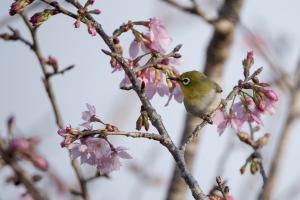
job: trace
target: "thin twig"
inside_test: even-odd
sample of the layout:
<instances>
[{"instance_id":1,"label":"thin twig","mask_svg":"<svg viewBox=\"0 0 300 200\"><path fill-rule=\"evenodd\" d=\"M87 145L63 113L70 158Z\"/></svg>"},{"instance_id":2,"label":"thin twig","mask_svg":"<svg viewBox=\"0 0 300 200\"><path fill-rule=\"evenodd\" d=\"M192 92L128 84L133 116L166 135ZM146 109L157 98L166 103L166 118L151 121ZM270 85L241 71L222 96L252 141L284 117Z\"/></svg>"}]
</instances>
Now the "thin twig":
<instances>
[{"instance_id":1,"label":"thin twig","mask_svg":"<svg viewBox=\"0 0 300 200\"><path fill-rule=\"evenodd\" d=\"M198 16L203 19L203 20L209 24L214 25L216 21L216 19L214 18L208 17L199 7L196 2L197 1L192 1L192 5L190 6L186 6L179 3L175 0L162 0L162 1L167 3L178 9L182 10L182 11L190 13Z\"/></svg>"},{"instance_id":2,"label":"thin twig","mask_svg":"<svg viewBox=\"0 0 300 200\"><path fill-rule=\"evenodd\" d=\"M35 200L41 200L45 199L38 189L35 185L29 174L26 173L16 161L14 157L10 155L10 153L6 151L4 146L5 146L2 140L0 138L0 155L4 162L10 166L19 179L23 184L26 188L27 190Z\"/></svg>"},{"instance_id":3,"label":"thin twig","mask_svg":"<svg viewBox=\"0 0 300 200\"><path fill-rule=\"evenodd\" d=\"M63 69L56 72L53 72L49 73L49 71L46 75L47 80L48 79L52 77L53 76L58 75L62 75L66 72L74 68L75 66L76 65L71 65Z\"/></svg>"},{"instance_id":4,"label":"thin twig","mask_svg":"<svg viewBox=\"0 0 300 200\"><path fill-rule=\"evenodd\" d=\"M281 165L284 154L284 152L288 144L288 142L289 138L292 133L292 126L294 122L297 118L294 117L295 113L299 112L298 110L298 106L300 98L300 91L294 89L290 91L290 104L288 111L288 115L284 124L284 126L281 132L280 138L279 138L276 150L272 161L271 168L269 175L269 177L260 197L260 199L265 200L269 200L277 178L280 166Z\"/></svg>"},{"instance_id":5,"label":"thin twig","mask_svg":"<svg viewBox=\"0 0 300 200\"><path fill-rule=\"evenodd\" d=\"M33 48L32 49L38 59L41 68L43 73L43 82L50 101L55 117L56 123L59 128L63 128L63 123L61 115L58 108L55 96L53 90L51 82L49 78L46 66L43 61L43 59L37 38L37 28L33 28L30 24L27 17L23 14L21 14L22 18L30 32L31 33L32 41ZM82 179L84 178L80 177L81 173L82 175L80 167L78 165L76 160L72 160L72 166L77 176L77 178L80 184L82 196L84 200L88 200L89 199L88 194L88 192L86 188L86 184Z\"/></svg>"},{"instance_id":6,"label":"thin twig","mask_svg":"<svg viewBox=\"0 0 300 200\"><path fill-rule=\"evenodd\" d=\"M253 151L253 155L256 155L256 158L259 159L259 167L260 173L262 177L263 181L263 188L264 188L266 184L268 179L266 174L264 168L262 160L262 158L261 154L259 150L260 150L255 143L251 143L253 144L247 144L249 145L253 148L254 152ZM254 129L251 123L252 122L249 122L250 136L252 141L254 141Z\"/></svg>"},{"instance_id":7,"label":"thin twig","mask_svg":"<svg viewBox=\"0 0 300 200\"><path fill-rule=\"evenodd\" d=\"M183 152L185 152L186 146L194 140L194 137L195 139L198 135L200 131L204 126L208 124L208 121L204 120L199 124L198 124L192 133L187 137L185 142L181 145L180 150Z\"/></svg>"},{"instance_id":8,"label":"thin twig","mask_svg":"<svg viewBox=\"0 0 300 200\"><path fill-rule=\"evenodd\" d=\"M225 188L225 182L224 184L220 176L219 176L217 177L216 178L216 183L217 181L219 191L221 192L224 200L228 200L227 199Z\"/></svg>"},{"instance_id":9,"label":"thin twig","mask_svg":"<svg viewBox=\"0 0 300 200\"><path fill-rule=\"evenodd\" d=\"M153 133L141 132L134 132L118 131L110 132L104 129L105 130L85 130L81 132L78 132L79 135L83 136L100 135L100 137L115 136L123 136L135 138L144 138L152 140L155 140L160 142L163 141L164 138L161 135Z\"/></svg>"}]
</instances>

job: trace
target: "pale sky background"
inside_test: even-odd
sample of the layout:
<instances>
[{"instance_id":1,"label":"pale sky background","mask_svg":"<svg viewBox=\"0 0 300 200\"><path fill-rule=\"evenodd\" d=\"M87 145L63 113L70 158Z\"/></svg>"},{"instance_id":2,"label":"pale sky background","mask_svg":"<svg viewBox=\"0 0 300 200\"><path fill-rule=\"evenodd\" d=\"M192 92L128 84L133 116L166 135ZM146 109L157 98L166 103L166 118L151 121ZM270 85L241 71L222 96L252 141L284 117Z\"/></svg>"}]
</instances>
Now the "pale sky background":
<instances>
[{"instance_id":1,"label":"pale sky background","mask_svg":"<svg viewBox=\"0 0 300 200\"><path fill-rule=\"evenodd\" d=\"M45 23L39 30L39 40L44 56L52 55L56 57L61 68L73 64L77 65L72 71L52 79L54 89L64 122L76 127L81 121L81 113L85 108L85 103L95 104L98 114L105 122L117 125L121 130L134 130L140 106L137 96L133 92L120 91L119 83L123 77L123 72L111 73L108 57L101 52L102 48L107 48L99 37L91 37L83 24L80 29L73 29L73 19L58 14ZM52 170L70 185L78 184L70 165L67 151L58 145L62 139L56 133L57 129L49 101L41 81L41 70L33 53L25 46L18 42L4 42L0 39L0 64L1 68L0 79L0 135L5 135L5 119L11 114L15 114L20 136L39 135L43 140L39 149L49 162ZM114 144L126 146L134 159L130 161L125 161L120 171L112 173L112 179L99 179L88 184L91 199L114 200L120 199L129 200L135 199L139 200L164 199L167 188L167 183L173 170L173 159L163 147L156 142L140 139L115 137L111 139ZM212 33L211 27L196 17L181 12L157 0L100 0L93 7L101 9L102 14L96 17L103 26L106 32L110 33L121 24L130 20L144 20L155 16L161 18L173 40L169 49L180 43L184 45L181 51L185 64L177 69L181 72L201 68L205 60L206 49ZM240 143L230 129L220 138L214 127L206 127L194 170L194 175L205 192L209 191L215 179L220 157L229 142L235 144L232 154L228 155L223 178L228 180L231 193L238 199L253 199L263 184L259 174L251 176L248 169L246 174L240 175L239 170L252 150L245 145ZM295 0L284 1L276 0L251 0L244 3L241 21L252 29L264 31L264 37L273 40L284 36L289 41L287 46L282 46L285 58L277 58L286 71L292 71L300 54L299 1ZM299 176L299 142L300 136L296 129L291 137L277 185L274 197L281 198L284 191L296 183L300 188ZM151 101L161 115L172 138L178 141L184 122L185 108L173 100L168 107L163 107L168 98L156 97ZM249 48L245 44L240 31L237 32L231 55L226 65L223 87L225 91L224 96L242 76L241 62ZM277 112L274 116L265 118L265 125L260 134L267 132L272 134L270 143L262 150L266 167L270 162L270 154L274 148L276 140L286 114L287 102L285 98L281 98ZM127 169L130 163L146 164L149 173L164 179L164 184L159 186L143 185L143 181ZM0 172L0 200L17 199L24 189L5 184L5 177L10 173L10 169L6 168ZM0 34L8 30L1 20L8 17L8 10L12 0L2 0L0 8ZM264 66L263 80L268 81L273 77L267 64L260 56L255 55L255 67ZM17 17L8 24L19 29L24 36L30 38L22 20ZM46 179L38 185L52 191L51 196L55 196L53 183ZM133 36L128 36L120 38L126 49ZM212 10L208 5L209 0L198 1L205 9ZM83 167L88 178L96 169ZM189 191L189 199L193 198Z\"/></svg>"}]
</instances>

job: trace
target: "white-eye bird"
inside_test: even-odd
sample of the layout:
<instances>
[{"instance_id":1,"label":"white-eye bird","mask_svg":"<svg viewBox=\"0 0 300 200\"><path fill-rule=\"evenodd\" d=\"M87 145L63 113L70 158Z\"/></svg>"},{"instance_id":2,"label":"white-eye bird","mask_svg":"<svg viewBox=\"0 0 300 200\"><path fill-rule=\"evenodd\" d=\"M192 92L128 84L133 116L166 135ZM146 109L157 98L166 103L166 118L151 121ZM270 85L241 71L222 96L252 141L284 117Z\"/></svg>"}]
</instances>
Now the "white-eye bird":
<instances>
[{"instance_id":1,"label":"white-eye bird","mask_svg":"<svg viewBox=\"0 0 300 200\"><path fill-rule=\"evenodd\" d=\"M221 96L222 88L215 82L202 73L198 71L190 71L183 73L178 77L170 77L169 79L173 80L179 83L180 86L183 93L184 99L184 103L186 110L190 113L203 119L209 121L207 122L213 123L209 119L211 113L217 109L221 102Z\"/></svg>"}]
</instances>

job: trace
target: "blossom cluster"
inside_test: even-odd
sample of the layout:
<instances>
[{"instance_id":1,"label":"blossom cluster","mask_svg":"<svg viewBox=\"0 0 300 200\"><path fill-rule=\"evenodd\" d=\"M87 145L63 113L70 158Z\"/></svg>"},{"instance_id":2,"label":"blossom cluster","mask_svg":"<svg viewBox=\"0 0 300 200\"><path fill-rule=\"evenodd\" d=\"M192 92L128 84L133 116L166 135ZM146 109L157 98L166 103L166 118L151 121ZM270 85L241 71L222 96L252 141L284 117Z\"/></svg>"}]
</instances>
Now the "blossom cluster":
<instances>
[{"instance_id":1,"label":"blossom cluster","mask_svg":"<svg viewBox=\"0 0 300 200\"><path fill-rule=\"evenodd\" d=\"M266 114L273 114L275 111L275 107L278 101L278 96L276 92L270 88L270 84L258 81L260 80L256 77L253 77L250 82L242 83L240 81L240 89L238 94L240 102L235 102L236 98L233 100L228 112L225 110L218 110L214 118L214 123L217 125L218 131L221 135L223 133L227 126L231 126L238 134L240 132L241 128L245 122L252 123L254 122L258 125L263 125L261 117ZM244 69L244 75L246 79L249 75L249 70L251 66L254 62L253 56L253 52L248 52L246 59L243 61Z\"/></svg>"},{"instance_id":2,"label":"blossom cluster","mask_svg":"<svg viewBox=\"0 0 300 200\"><path fill-rule=\"evenodd\" d=\"M169 57L165 55L166 51L165 46L171 43L172 39L167 33L166 29L158 18L150 18L149 21L137 22L129 22L125 25L123 25L123 32L131 31L134 37L134 38L129 47L129 57L128 62L130 66L136 73L137 78L141 84L144 84L145 88L145 95L151 100L156 93L161 96L168 96L169 98L168 102L174 97L175 100L180 103L183 101L183 96L178 84L167 79L168 76L178 76L179 73L175 67L181 64L180 54ZM131 85L130 81L126 75L120 84L120 88L125 88ZM121 69L121 66L112 58L111 64L113 68L113 72ZM142 60L150 55L151 55L145 65L147 64L150 66L139 70ZM137 30L137 26L145 27L147 30L144 32ZM116 46L119 46L119 39L114 39ZM157 55L164 56L164 58L158 61ZM122 48L120 47L119 53L122 54L123 52ZM150 65L154 62L156 63L151 66Z\"/></svg>"},{"instance_id":3,"label":"blossom cluster","mask_svg":"<svg viewBox=\"0 0 300 200\"><path fill-rule=\"evenodd\" d=\"M102 12L98 9L88 10L88 7L94 4L95 1L93 0L87 0L83 8L78 9L77 11L78 15L77 19L74 23L74 27L77 28L79 28L81 23L81 21L86 21L88 29L88 33L92 36L96 36L97 32L96 33L96 28L93 22L87 20L86 16L89 14L94 14L98 15Z\"/></svg>"},{"instance_id":4,"label":"blossom cluster","mask_svg":"<svg viewBox=\"0 0 300 200\"><path fill-rule=\"evenodd\" d=\"M182 103L183 99L182 93L177 82L166 79L169 77L174 77L179 75L179 73L175 67L181 64L180 54L168 55L165 49L166 45L170 44L172 40L168 34L165 27L158 18L150 18L148 21L130 22L121 26L123 30L118 34L114 33L112 37L117 53L123 55L123 50L118 37L123 33L130 31L134 37L131 43L128 51L129 53L128 64L135 73L140 85L145 85L144 90L148 99L152 99L155 94L162 96L168 96L167 106L173 97L177 102ZM97 15L101 13L100 9L89 9L94 4L95 0L87 0L83 6L78 6L76 18L77 18L73 26L79 29L81 22L86 23L89 35L96 36L97 32L97 25L90 17L91 13ZM60 13L59 7L52 9L46 9L40 12L35 13L29 20L33 27L39 26L52 16ZM22 12L25 8L31 4L34 0L17 0L11 5L10 14L13 15ZM130 87L131 83L126 75L120 84L121 89ZM121 69L120 64L112 57L111 64L114 70L112 71L117 71ZM138 30L138 26L147 29L144 31ZM142 69L138 69L142 65L150 65ZM147 61L142 64L141 62L147 60Z\"/></svg>"},{"instance_id":5,"label":"blossom cluster","mask_svg":"<svg viewBox=\"0 0 300 200\"><path fill-rule=\"evenodd\" d=\"M85 129L81 132L79 129L73 128L70 125L58 130L58 134L64 138L61 144L62 147L67 147L70 151L70 155L71 159L75 159L80 158L81 164L86 164L96 166L98 171L102 174L106 174L116 170L119 170L121 165L120 158L125 159L131 159L132 157L126 152L127 148L121 146L117 147L110 143L106 137L97 137L94 135L87 135L87 136L80 134L86 131L94 131L92 123L100 123L105 125L105 130L109 132L117 131L117 128L115 126L108 124L104 124L96 115L96 110L94 106L87 104L87 110L82 113L82 118L85 122L79 125Z\"/></svg>"}]
</instances>

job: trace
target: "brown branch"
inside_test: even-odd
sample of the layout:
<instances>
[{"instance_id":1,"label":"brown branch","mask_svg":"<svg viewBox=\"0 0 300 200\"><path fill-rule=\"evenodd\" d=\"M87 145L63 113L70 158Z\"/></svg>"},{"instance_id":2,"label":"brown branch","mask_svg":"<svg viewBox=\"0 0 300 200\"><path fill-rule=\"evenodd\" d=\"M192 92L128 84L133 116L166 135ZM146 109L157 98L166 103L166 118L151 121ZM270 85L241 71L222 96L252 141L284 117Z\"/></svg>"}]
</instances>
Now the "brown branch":
<instances>
[{"instance_id":1,"label":"brown branch","mask_svg":"<svg viewBox=\"0 0 300 200\"><path fill-rule=\"evenodd\" d=\"M274 154L268 179L265 187L264 188L260 197L260 199L264 200L268 200L271 198L271 194L275 184L279 172L280 166L281 165L285 150L288 145L288 141L290 136L292 133L292 126L294 122L297 118L295 118L295 114L299 112L298 110L298 106L300 98L300 91L294 87L290 92L290 101L289 106L290 104L288 111L287 110L288 115L284 124L280 137L278 141L277 147Z\"/></svg>"},{"instance_id":2,"label":"brown branch","mask_svg":"<svg viewBox=\"0 0 300 200\"><path fill-rule=\"evenodd\" d=\"M29 174L27 174L27 172L22 169L16 161L14 157L8 152L5 149L3 141L0 138L0 155L6 164L8 164L17 176L21 182L25 186L27 190L30 194L35 200L42 200L46 198L40 193L39 189L35 186L34 182L31 178Z\"/></svg>"},{"instance_id":3,"label":"brown branch","mask_svg":"<svg viewBox=\"0 0 300 200\"><path fill-rule=\"evenodd\" d=\"M256 158L259 159L259 168L261 176L263 180L263 188L264 188L266 184L268 179L266 174L265 171L264 166L262 161L262 157L260 152L260 148L254 143L250 144L247 144L251 146L254 151L252 154L253 156L254 154ZM254 138L254 130L252 125L250 121L249 124L249 126L251 138L252 141Z\"/></svg>"},{"instance_id":4,"label":"brown branch","mask_svg":"<svg viewBox=\"0 0 300 200\"><path fill-rule=\"evenodd\" d=\"M56 72L50 72L49 74L49 71L46 75L46 79L48 79L52 77L53 76L58 75L62 75L66 72L74 68L75 66L76 65L71 65L63 69Z\"/></svg>"},{"instance_id":5,"label":"brown branch","mask_svg":"<svg viewBox=\"0 0 300 200\"><path fill-rule=\"evenodd\" d=\"M185 12L187 12L198 16L208 23L212 25L214 25L216 21L216 19L208 17L204 12L204 11L200 9L196 2L196 1L193 0L191 6L186 6L179 3L175 0L163 0L161 1L165 2L174 7Z\"/></svg>"},{"instance_id":6,"label":"brown branch","mask_svg":"<svg viewBox=\"0 0 300 200\"><path fill-rule=\"evenodd\" d=\"M214 28L214 32L212 37L209 43L206 54L206 60L204 72L208 77L218 82L220 82L224 67L225 63L229 56L229 51L232 44L237 22L238 22L243 0L225 0L223 4L218 13L218 18L211 23ZM181 180L179 171L174 168L173 175L167 196L166 200L181 200L185 198L186 187ZM195 117L188 114L186 117L186 121L184 130L181 139L181 146L185 142L187 137L189 137L195 126L199 125L199 119ZM189 163L188 168L191 169L193 164L196 152L199 144L198 140L195 140L187 147L185 152L186 162ZM188 12L205 19L202 15L196 14L192 12Z\"/></svg>"},{"instance_id":7,"label":"brown branch","mask_svg":"<svg viewBox=\"0 0 300 200\"><path fill-rule=\"evenodd\" d=\"M50 78L47 74L48 74L46 66L43 62L43 59L37 38L37 28L33 28L27 18L24 14L21 14L22 18L25 23L31 34L32 40L32 49L36 56L38 60L43 73L43 80L44 86L48 95L55 117L56 123L59 128L63 128L63 123L61 115L58 108L56 99L53 90ZM78 165L76 161L77 160L72 160L72 166L77 176L77 178L80 184L82 196L84 200L89 200L88 195L86 187L86 183L82 180L81 173L82 175L81 170Z\"/></svg>"},{"instance_id":8,"label":"brown branch","mask_svg":"<svg viewBox=\"0 0 300 200\"><path fill-rule=\"evenodd\" d=\"M78 132L79 135L84 136L99 135L100 137L115 136L123 136L135 138L144 138L157 141L162 142L164 138L161 135L153 133L141 132L134 132L118 131L110 132L104 129L105 130L85 130L81 132Z\"/></svg>"}]
</instances>

